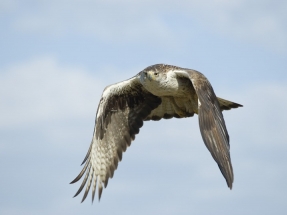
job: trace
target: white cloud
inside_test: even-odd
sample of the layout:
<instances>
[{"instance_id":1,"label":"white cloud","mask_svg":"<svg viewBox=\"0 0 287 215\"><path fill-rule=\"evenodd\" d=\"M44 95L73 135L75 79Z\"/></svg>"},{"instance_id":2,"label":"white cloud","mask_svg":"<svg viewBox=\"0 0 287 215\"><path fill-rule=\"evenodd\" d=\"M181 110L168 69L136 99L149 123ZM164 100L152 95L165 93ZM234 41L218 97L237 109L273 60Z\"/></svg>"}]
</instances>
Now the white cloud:
<instances>
[{"instance_id":1,"label":"white cloud","mask_svg":"<svg viewBox=\"0 0 287 215\"><path fill-rule=\"evenodd\" d=\"M140 40L147 39L161 43L163 39L169 41L174 39L173 33L161 19L160 17L153 13L144 14L143 8L137 7L143 3L139 2L134 4L129 4L132 2L121 1L117 2L99 1L63 1L51 1L40 4L37 4L37 10L30 10L30 13L25 13L14 22L15 28L28 32L37 32L59 36L72 32L76 34L94 36L103 41L118 42L126 41L133 42Z\"/></svg>"},{"instance_id":2,"label":"white cloud","mask_svg":"<svg viewBox=\"0 0 287 215\"><path fill-rule=\"evenodd\" d=\"M274 50L281 51L285 51L287 44L287 28L285 24L287 17L285 12L287 8L287 3L282 1L278 2L270 1L249 1L245 0L231 1L210 1L206 4L201 4L200 7L201 8L200 12L203 12L204 16L199 16L199 18L203 18L205 24L222 34L249 41Z\"/></svg>"},{"instance_id":3,"label":"white cloud","mask_svg":"<svg viewBox=\"0 0 287 215\"><path fill-rule=\"evenodd\" d=\"M27 62L18 64L5 69L0 75L0 101L0 108L1 112L0 121L0 127L5 128L11 127L36 125L35 123L61 120L66 118L77 118L86 116L92 108L96 113L96 104L103 89L102 83L83 69L70 66L61 65L54 59L50 57L46 57L31 60Z\"/></svg>"},{"instance_id":4,"label":"white cloud","mask_svg":"<svg viewBox=\"0 0 287 215\"><path fill-rule=\"evenodd\" d=\"M269 48L281 51L286 49L287 45L287 29L285 24L287 19L286 11L287 7L287 3L283 1L273 1L269 0L261 1L249 1L245 0L229 1L221 0L213 1L209 0L199 1L178 1L175 3L171 1L139 1L133 2L128 0L116 1L91 1L89 0L79 1L53 0L55 1L39 2L31 1L22 5L26 10L20 12L16 17L14 21L14 26L18 29L30 32L41 32L46 34L61 35L73 32L77 34L92 35L101 40L112 42L137 42L150 41L167 44L179 43L183 40L190 40L194 34L195 29L193 25L182 26L182 23L193 23L196 19L198 24L203 25L217 33L240 40L245 40ZM167 20L175 20L179 23L170 22Z\"/></svg>"}]
</instances>

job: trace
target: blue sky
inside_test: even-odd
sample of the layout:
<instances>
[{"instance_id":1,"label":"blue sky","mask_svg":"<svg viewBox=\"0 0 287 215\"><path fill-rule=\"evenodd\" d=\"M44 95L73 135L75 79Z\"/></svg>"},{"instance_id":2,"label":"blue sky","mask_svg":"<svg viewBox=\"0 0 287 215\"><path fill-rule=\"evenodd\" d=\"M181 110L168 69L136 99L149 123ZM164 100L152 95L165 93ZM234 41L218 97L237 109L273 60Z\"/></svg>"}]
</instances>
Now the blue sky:
<instances>
[{"instance_id":1,"label":"blue sky","mask_svg":"<svg viewBox=\"0 0 287 215\"><path fill-rule=\"evenodd\" d=\"M137 1L121 0L117 1L67 0L34 1L0 0L0 168L2 172L0 187L0 214L147 214L268 214L285 214L287 210L287 187L286 183L287 171L287 136L286 132L287 86L287 3L282 1L228 0L176 1ZM100 203L96 201L92 206L90 196L80 205L81 198L71 198L81 184L68 185L81 169L80 164L85 155L91 141L96 110L104 86L132 77L146 67L157 63L165 63L198 70L205 74L212 84L218 96L243 104L244 108L223 112L231 139L231 155L235 177L233 189L229 190L221 173L204 145L199 131L197 118L163 120L159 122L146 122L136 139L124 155L123 159L103 195Z\"/></svg>"}]
</instances>

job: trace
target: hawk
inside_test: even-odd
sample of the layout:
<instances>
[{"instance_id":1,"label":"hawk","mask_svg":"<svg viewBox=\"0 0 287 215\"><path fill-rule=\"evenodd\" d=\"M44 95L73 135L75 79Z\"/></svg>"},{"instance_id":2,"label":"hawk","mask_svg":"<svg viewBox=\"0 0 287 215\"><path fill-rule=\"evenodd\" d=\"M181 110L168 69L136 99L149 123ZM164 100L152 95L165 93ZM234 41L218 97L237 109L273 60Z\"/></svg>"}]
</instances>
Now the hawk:
<instances>
[{"instance_id":1,"label":"hawk","mask_svg":"<svg viewBox=\"0 0 287 215\"><path fill-rule=\"evenodd\" d=\"M74 197L78 195L86 185L82 203L86 198L92 186L92 201L94 200L96 188L98 185L98 197L100 201L103 188L107 186L109 178L113 177L114 172L122 158L122 154L135 138L135 136L143 125L143 121L152 120L156 121L162 119L193 117L194 113L198 115L200 131L205 144L217 164L226 181L227 185L231 190L233 181L233 169L231 164L229 138L222 112L224 110L241 107L242 105L217 97L208 79L201 73L195 70L162 64L157 64L146 68L135 76L129 79L106 87L104 90L98 106L94 131L92 140L88 151L82 164L85 164L81 172L71 183L77 182L85 174L82 184Z\"/></svg>"}]
</instances>

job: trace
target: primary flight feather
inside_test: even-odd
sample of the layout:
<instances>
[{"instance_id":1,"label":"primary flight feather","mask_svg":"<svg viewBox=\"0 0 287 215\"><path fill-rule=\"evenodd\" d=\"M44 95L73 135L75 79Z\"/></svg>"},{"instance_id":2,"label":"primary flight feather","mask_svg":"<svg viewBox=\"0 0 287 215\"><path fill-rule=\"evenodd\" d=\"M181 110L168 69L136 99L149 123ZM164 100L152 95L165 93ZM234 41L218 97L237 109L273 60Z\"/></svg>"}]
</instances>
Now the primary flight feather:
<instances>
[{"instance_id":1,"label":"primary flight feather","mask_svg":"<svg viewBox=\"0 0 287 215\"><path fill-rule=\"evenodd\" d=\"M77 196L83 189L86 186L82 202L84 201L92 186L92 201L94 200L96 188L98 185L98 198L101 198L103 187L107 186L109 178L112 178L119 162L122 158L122 154L135 138L135 135L139 133L139 129L143 126L143 121L152 120L169 119L173 117L179 118L192 117L194 113L198 114L200 130L204 143L217 163L230 189L232 188L233 178L233 171L230 156L229 136L226 127L222 112L224 110L228 110L232 108L242 107L242 105L216 97L211 85L205 76L197 71L164 64L158 64L148 67L130 79L106 87L103 92L97 111L96 120L92 141L86 156L82 164L85 164L81 172L71 183L77 182L85 174L83 181L75 196Z\"/></svg>"}]
</instances>

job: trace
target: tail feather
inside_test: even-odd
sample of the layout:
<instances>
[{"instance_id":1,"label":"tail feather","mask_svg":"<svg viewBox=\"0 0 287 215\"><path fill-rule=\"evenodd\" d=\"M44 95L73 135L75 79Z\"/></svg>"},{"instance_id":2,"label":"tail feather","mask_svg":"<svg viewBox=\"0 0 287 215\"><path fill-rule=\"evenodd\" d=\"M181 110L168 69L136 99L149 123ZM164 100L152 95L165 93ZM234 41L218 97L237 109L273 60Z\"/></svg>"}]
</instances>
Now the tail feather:
<instances>
[{"instance_id":1,"label":"tail feather","mask_svg":"<svg viewBox=\"0 0 287 215\"><path fill-rule=\"evenodd\" d=\"M233 102L217 97L218 101L220 105L220 107L222 111L225 110L229 110L233 108L243 107L243 105Z\"/></svg>"}]
</instances>

